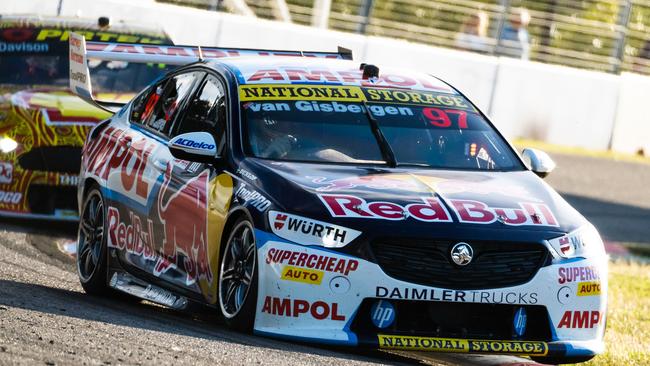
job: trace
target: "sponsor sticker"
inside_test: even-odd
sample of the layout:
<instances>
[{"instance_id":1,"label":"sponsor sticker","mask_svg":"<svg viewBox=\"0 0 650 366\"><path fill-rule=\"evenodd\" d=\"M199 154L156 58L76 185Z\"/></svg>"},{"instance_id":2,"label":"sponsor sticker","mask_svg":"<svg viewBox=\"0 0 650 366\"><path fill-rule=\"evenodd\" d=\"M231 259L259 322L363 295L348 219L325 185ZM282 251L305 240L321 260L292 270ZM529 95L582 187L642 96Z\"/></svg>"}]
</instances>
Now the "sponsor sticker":
<instances>
[{"instance_id":1,"label":"sponsor sticker","mask_svg":"<svg viewBox=\"0 0 650 366\"><path fill-rule=\"evenodd\" d=\"M79 181L79 177L77 175L61 174L59 176L59 184L63 186L77 186Z\"/></svg>"},{"instance_id":2,"label":"sponsor sticker","mask_svg":"<svg viewBox=\"0 0 650 366\"><path fill-rule=\"evenodd\" d=\"M481 340L472 340L445 338L406 336L390 335L378 334L379 347L390 349L413 350L464 353L492 353L541 356L546 355L548 351L548 346L545 342L531 341L503 341Z\"/></svg>"},{"instance_id":3,"label":"sponsor sticker","mask_svg":"<svg viewBox=\"0 0 650 366\"><path fill-rule=\"evenodd\" d=\"M239 89L239 95L242 102L250 101L269 100L294 100L313 101L335 101L358 102L366 100L360 87L351 86L305 85L241 85Z\"/></svg>"},{"instance_id":4,"label":"sponsor sticker","mask_svg":"<svg viewBox=\"0 0 650 366\"><path fill-rule=\"evenodd\" d=\"M583 281L600 281L600 276L598 268L594 266L587 266L585 267L560 267L558 270L558 283L561 284Z\"/></svg>"},{"instance_id":5,"label":"sponsor sticker","mask_svg":"<svg viewBox=\"0 0 650 366\"><path fill-rule=\"evenodd\" d=\"M295 317L310 316L317 320L322 320L345 321L346 317L338 312L338 304L321 301L310 302L305 300L288 298L281 298L266 296L262 308L261 312L273 315L289 317Z\"/></svg>"},{"instance_id":6,"label":"sponsor sticker","mask_svg":"<svg viewBox=\"0 0 650 366\"><path fill-rule=\"evenodd\" d=\"M7 191L0 190L0 203L9 204L17 204L21 201L23 196L21 192L17 192Z\"/></svg>"},{"instance_id":7,"label":"sponsor sticker","mask_svg":"<svg viewBox=\"0 0 650 366\"><path fill-rule=\"evenodd\" d=\"M525 333L527 322L527 315L526 311L524 307L519 307L517 311L515 312L513 322L513 326L514 332L517 337L522 337Z\"/></svg>"},{"instance_id":8,"label":"sponsor sticker","mask_svg":"<svg viewBox=\"0 0 650 366\"><path fill-rule=\"evenodd\" d=\"M323 271L301 268L293 266L285 266L282 271L281 279L286 280L304 283L320 285L322 281L324 273Z\"/></svg>"},{"instance_id":9,"label":"sponsor sticker","mask_svg":"<svg viewBox=\"0 0 650 366\"><path fill-rule=\"evenodd\" d=\"M343 247L358 237L362 232L341 226L331 224L321 221L309 219L301 216L275 211L269 211L269 221L273 233L284 239L305 245L320 245L330 248L338 248Z\"/></svg>"},{"instance_id":10,"label":"sponsor sticker","mask_svg":"<svg viewBox=\"0 0 650 366\"><path fill-rule=\"evenodd\" d=\"M434 106L447 107L453 109L461 109L473 111L473 107L466 102L461 96L433 92L387 89L364 88L363 91L367 101L374 102L397 104L433 105Z\"/></svg>"},{"instance_id":11,"label":"sponsor sticker","mask_svg":"<svg viewBox=\"0 0 650 366\"><path fill-rule=\"evenodd\" d=\"M404 206L396 203L383 201L369 202L362 198L353 195L333 194L319 194L320 199L333 217L361 218L391 220L403 220L409 217L423 222L452 222L451 217L442 203L437 197L420 197L423 203L412 203ZM544 204L527 202L519 203L519 208L507 208L491 207L481 201L453 199L449 201L460 223L481 224L490 224L497 221L510 226L520 226L525 225L558 227L558 222L548 206Z\"/></svg>"},{"instance_id":12,"label":"sponsor sticker","mask_svg":"<svg viewBox=\"0 0 650 366\"><path fill-rule=\"evenodd\" d=\"M589 296L600 295L601 293L601 287L599 282L579 282L578 285L577 292L577 296Z\"/></svg>"},{"instance_id":13,"label":"sponsor sticker","mask_svg":"<svg viewBox=\"0 0 650 366\"><path fill-rule=\"evenodd\" d=\"M406 287L394 287L390 288L382 286L376 286L375 297L380 298L407 300L422 300L435 301L458 302L484 303L499 304L536 304L538 301L538 293L534 292L483 291L458 290Z\"/></svg>"},{"instance_id":14,"label":"sponsor sticker","mask_svg":"<svg viewBox=\"0 0 650 366\"><path fill-rule=\"evenodd\" d=\"M208 144L204 142L198 141L194 141L189 139L183 138L179 138L174 141L175 146L176 145L193 148L198 149L208 150L212 150L216 148L214 144Z\"/></svg>"},{"instance_id":15,"label":"sponsor sticker","mask_svg":"<svg viewBox=\"0 0 650 366\"><path fill-rule=\"evenodd\" d=\"M0 183L7 184L12 182L13 174L13 164L10 162L0 162Z\"/></svg>"},{"instance_id":16,"label":"sponsor sticker","mask_svg":"<svg viewBox=\"0 0 650 366\"><path fill-rule=\"evenodd\" d=\"M565 311L559 323L558 324L558 328L583 329L588 329L593 328L599 324L602 319L602 315L600 311Z\"/></svg>"},{"instance_id":17,"label":"sponsor sticker","mask_svg":"<svg viewBox=\"0 0 650 366\"><path fill-rule=\"evenodd\" d=\"M252 181L256 181L257 180L257 176L247 170L242 168L238 168L236 172L245 178L246 178Z\"/></svg>"},{"instance_id":18,"label":"sponsor sticker","mask_svg":"<svg viewBox=\"0 0 650 366\"><path fill-rule=\"evenodd\" d=\"M362 71L356 68L345 70L338 70L322 67L314 68L287 66L280 66L272 68L242 70L242 75L247 84L267 85L271 84L280 85L309 83L313 85L320 85L326 83L337 84L343 86L363 86L375 89L384 88L391 88L405 90L428 90L453 95L457 95L453 89L433 77L414 74L410 75L400 74L382 73L379 77L372 80L364 80ZM380 96L380 98L387 98L387 96Z\"/></svg>"},{"instance_id":19,"label":"sponsor sticker","mask_svg":"<svg viewBox=\"0 0 650 366\"><path fill-rule=\"evenodd\" d=\"M267 251L266 262L268 264L276 263L281 264L286 264L319 271L324 271L343 274L347 276L350 273L356 271L359 265L358 260L346 258L341 258L295 251L272 248Z\"/></svg>"},{"instance_id":20,"label":"sponsor sticker","mask_svg":"<svg viewBox=\"0 0 650 366\"><path fill-rule=\"evenodd\" d=\"M382 329L387 327L391 325L395 318L396 314L395 309L392 304L388 301L384 300L380 300L375 302L371 308L371 320L375 326Z\"/></svg>"},{"instance_id":21,"label":"sponsor sticker","mask_svg":"<svg viewBox=\"0 0 650 366\"><path fill-rule=\"evenodd\" d=\"M246 188L247 186L246 184L242 184L235 193L235 196L241 199L249 205L257 209L258 211L263 212L271 206L271 202L265 197L260 193L254 190Z\"/></svg>"}]
</instances>

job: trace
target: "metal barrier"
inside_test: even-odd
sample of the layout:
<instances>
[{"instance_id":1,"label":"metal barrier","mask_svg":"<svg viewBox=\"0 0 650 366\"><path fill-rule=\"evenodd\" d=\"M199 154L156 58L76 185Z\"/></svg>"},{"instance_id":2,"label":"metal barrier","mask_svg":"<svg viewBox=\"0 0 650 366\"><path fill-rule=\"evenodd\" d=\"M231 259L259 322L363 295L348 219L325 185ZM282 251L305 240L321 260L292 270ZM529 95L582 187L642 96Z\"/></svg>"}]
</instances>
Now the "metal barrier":
<instances>
[{"instance_id":1,"label":"metal barrier","mask_svg":"<svg viewBox=\"0 0 650 366\"><path fill-rule=\"evenodd\" d=\"M454 0L238 0L248 6L257 17L271 19L280 19L279 3L288 8L290 17L281 18L300 24L315 24L315 13L320 10L329 11L328 29L401 39L443 47L462 49L485 54L509 56L543 62L616 73L626 70L650 75L650 0ZM157 0L157 1L225 11L232 10L232 0Z\"/></svg>"}]
</instances>

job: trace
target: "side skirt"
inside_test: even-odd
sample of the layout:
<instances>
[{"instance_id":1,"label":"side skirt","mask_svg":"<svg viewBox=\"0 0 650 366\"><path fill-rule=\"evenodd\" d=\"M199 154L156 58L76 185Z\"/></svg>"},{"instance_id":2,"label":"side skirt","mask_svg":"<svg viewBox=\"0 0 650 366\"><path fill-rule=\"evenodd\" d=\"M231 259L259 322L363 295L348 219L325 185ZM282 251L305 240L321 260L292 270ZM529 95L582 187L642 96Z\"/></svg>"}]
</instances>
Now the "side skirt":
<instances>
[{"instance_id":1,"label":"side skirt","mask_svg":"<svg viewBox=\"0 0 650 366\"><path fill-rule=\"evenodd\" d=\"M117 290L139 298L178 310L183 310L187 308L189 302L187 298L175 294L169 291L154 285L148 284L125 272L113 272L109 282L110 287Z\"/></svg>"}]
</instances>

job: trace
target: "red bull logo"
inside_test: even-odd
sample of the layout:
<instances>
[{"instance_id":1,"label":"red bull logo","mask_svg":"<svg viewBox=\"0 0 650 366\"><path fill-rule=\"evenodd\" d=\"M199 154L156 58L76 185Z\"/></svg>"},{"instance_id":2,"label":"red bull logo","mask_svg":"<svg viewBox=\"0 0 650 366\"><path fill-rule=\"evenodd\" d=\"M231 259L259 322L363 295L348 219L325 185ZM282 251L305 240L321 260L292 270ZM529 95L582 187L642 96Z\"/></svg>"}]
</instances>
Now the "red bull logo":
<instances>
[{"instance_id":1,"label":"red bull logo","mask_svg":"<svg viewBox=\"0 0 650 366\"><path fill-rule=\"evenodd\" d=\"M162 251L162 255L158 260L153 272L157 276L171 268L176 268L179 263L179 253L184 256L183 267L187 275L186 282L189 286L202 278L212 283L213 277L209 262L207 239L207 187L209 174L207 170L190 180L176 191L170 188L172 167L169 163L158 197L157 205L160 220L164 228L164 235Z\"/></svg>"}]
</instances>

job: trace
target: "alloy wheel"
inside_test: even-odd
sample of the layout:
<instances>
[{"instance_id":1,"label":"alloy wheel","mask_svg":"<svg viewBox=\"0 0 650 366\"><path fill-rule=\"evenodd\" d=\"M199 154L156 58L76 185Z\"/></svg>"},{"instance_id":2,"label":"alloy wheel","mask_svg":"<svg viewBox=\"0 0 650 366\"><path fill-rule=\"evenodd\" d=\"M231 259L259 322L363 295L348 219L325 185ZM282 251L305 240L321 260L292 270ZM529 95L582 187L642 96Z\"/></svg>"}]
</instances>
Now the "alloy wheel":
<instances>
[{"instance_id":1,"label":"alloy wheel","mask_svg":"<svg viewBox=\"0 0 650 366\"><path fill-rule=\"evenodd\" d=\"M80 278L82 282L88 282L92 277L99 266L99 262L101 254L104 236L104 204L102 198L98 191L93 191L86 201L80 221L79 228L79 239L77 251L77 265Z\"/></svg>"},{"instance_id":2,"label":"alloy wheel","mask_svg":"<svg viewBox=\"0 0 650 366\"><path fill-rule=\"evenodd\" d=\"M224 251L221 266L219 282L219 300L223 315L227 318L233 318L238 314L244 305L252 284L254 275L256 260L256 247L252 227L248 221L243 221L236 227L231 236Z\"/></svg>"}]
</instances>

